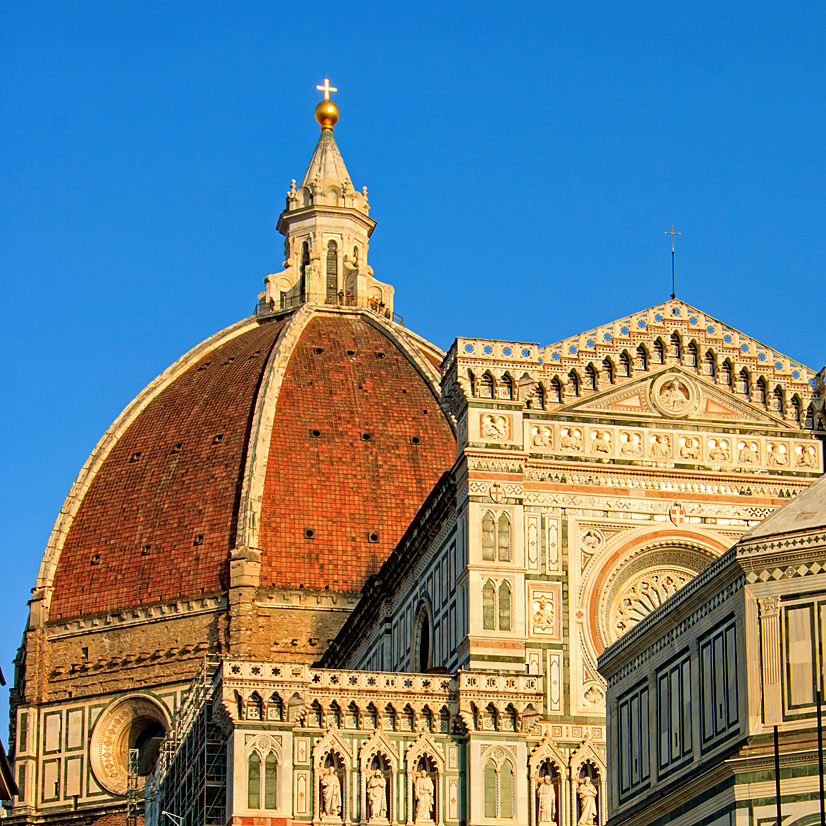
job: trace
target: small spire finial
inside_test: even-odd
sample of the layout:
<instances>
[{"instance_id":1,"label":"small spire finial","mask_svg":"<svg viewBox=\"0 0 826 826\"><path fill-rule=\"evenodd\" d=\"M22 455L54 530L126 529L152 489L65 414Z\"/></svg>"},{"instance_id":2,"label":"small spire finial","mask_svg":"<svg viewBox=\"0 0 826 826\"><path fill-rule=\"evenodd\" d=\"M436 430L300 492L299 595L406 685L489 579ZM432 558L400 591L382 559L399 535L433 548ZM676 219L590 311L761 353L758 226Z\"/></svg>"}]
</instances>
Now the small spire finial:
<instances>
[{"instance_id":1,"label":"small spire finial","mask_svg":"<svg viewBox=\"0 0 826 826\"><path fill-rule=\"evenodd\" d=\"M329 81L326 77L323 85L316 86L317 90L324 92L324 99L317 104L315 108L315 116L323 131L328 130L332 131L334 126L339 118L339 110L337 106L329 97L330 92L338 92L337 88L329 86Z\"/></svg>"},{"instance_id":2,"label":"small spire finial","mask_svg":"<svg viewBox=\"0 0 826 826\"><path fill-rule=\"evenodd\" d=\"M670 234L672 238L672 291L671 298L676 299L675 274L675 236L682 234L679 232L674 232L674 224L670 232L666 230L664 234Z\"/></svg>"}]
</instances>

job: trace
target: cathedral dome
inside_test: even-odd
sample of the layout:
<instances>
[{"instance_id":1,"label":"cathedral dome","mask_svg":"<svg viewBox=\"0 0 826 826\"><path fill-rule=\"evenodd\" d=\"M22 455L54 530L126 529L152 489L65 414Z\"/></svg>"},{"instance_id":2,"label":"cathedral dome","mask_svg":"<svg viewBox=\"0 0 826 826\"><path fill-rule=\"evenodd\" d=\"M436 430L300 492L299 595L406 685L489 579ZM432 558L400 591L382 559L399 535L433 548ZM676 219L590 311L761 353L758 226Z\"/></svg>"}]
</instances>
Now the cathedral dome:
<instances>
[{"instance_id":1,"label":"cathedral dome","mask_svg":"<svg viewBox=\"0 0 826 826\"><path fill-rule=\"evenodd\" d=\"M439 478L455 459L454 425L439 405L439 367L445 353L403 327L393 309L393 287L376 279L368 262L369 239L375 226L365 190L355 191L329 124L325 125L298 190L293 180L277 228L285 237L284 270L268 276L255 314L201 343L162 374L131 403L99 442L68 496L49 541L31 605L35 624L176 601L203 596L218 609L249 588L265 599L278 589L355 594L380 567ZM332 631L314 625L304 636L312 640ZM326 80L324 110L334 110Z\"/></svg>"},{"instance_id":2,"label":"cathedral dome","mask_svg":"<svg viewBox=\"0 0 826 826\"><path fill-rule=\"evenodd\" d=\"M431 488L453 461L456 446L450 423L438 404L436 363L442 353L419 337L370 309L303 305L299 309L249 318L202 343L168 369L132 402L101 440L76 481L53 531L40 579L49 619L56 620L228 590L232 555L257 563L261 587L355 592L380 567Z\"/></svg>"}]
</instances>

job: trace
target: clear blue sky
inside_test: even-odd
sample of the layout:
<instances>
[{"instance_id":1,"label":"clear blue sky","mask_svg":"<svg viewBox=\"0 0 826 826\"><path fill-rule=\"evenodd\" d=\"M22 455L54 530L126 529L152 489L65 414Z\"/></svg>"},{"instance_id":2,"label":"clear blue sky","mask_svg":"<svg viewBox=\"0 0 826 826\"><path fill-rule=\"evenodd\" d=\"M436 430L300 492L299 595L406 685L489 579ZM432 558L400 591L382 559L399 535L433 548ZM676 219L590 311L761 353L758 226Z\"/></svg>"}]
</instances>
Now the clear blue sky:
<instances>
[{"instance_id":1,"label":"clear blue sky","mask_svg":"<svg viewBox=\"0 0 826 826\"><path fill-rule=\"evenodd\" d=\"M395 284L397 309L411 328L445 348L458 334L547 343L664 300L670 293L670 244L663 231L677 225L678 296L817 370L826 362L823 308L826 162L826 6L821 2L439 2L104 2L5 2L0 5L0 261L2 300L0 380L2 427L0 665L8 678L26 618L26 603L49 532L72 481L103 431L142 387L196 342L251 312L264 276L281 268L282 244L274 229L291 178L301 178L317 138L315 86L329 76L343 115L335 133L356 188L367 185L377 225L369 256L378 278Z\"/></svg>"}]
</instances>

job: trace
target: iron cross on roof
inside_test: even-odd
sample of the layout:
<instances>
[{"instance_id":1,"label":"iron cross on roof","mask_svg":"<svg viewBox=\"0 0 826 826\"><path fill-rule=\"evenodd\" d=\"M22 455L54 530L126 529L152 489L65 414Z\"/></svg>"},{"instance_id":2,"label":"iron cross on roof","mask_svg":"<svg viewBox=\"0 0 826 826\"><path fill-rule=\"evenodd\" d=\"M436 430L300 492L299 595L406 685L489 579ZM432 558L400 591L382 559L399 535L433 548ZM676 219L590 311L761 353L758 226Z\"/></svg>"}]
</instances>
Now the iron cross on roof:
<instances>
[{"instance_id":1,"label":"iron cross on roof","mask_svg":"<svg viewBox=\"0 0 826 826\"><path fill-rule=\"evenodd\" d=\"M676 299L675 274L675 236L682 234L679 232L675 232L673 224L671 231L667 231L663 234L670 234L672 237L672 293L671 298Z\"/></svg>"},{"instance_id":2,"label":"iron cross on roof","mask_svg":"<svg viewBox=\"0 0 826 826\"><path fill-rule=\"evenodd\" d=\"M320 91L324 91L325 100L329 100L329 92L338 92L337 88L329 86L329 80L325 77L325 82L323 86L320 85L315 88Z\"/></svg>"}]
</instances>

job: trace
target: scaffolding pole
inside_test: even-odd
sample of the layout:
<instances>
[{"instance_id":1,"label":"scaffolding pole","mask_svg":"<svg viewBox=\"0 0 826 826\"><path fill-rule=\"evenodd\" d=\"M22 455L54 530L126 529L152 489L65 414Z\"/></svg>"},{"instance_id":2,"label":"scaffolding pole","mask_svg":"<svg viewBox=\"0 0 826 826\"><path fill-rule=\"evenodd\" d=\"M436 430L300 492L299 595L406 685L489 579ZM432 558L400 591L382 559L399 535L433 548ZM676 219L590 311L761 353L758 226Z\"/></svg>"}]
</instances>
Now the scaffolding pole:
<instances>
[{"instance_id":1,"label":"scaffolding pole","mask_svg":"<svg viewBox=\"0 0 826 826\"><path fill-rule=\"evenodd\" d=\"M127 770L127 789L126 800L127 804L126 817L126 826L137 826L139 798L139 749L130 748L128 751Z\"/></svg>"},{"instance_id":2,"label":"scaffolding pole","mask_svg":"<svg viewBox=\"0 0 826 826\"><path fill-rule=\"evenodd\" d=\"M226 815L226 789L227 779L225 734L212 718L213 707L220 702L221 682L215 678L221 663L219 659L206 657L194 679L173 721L172 727L163 742L156 766L145 787L146 815L146 826L160 826L165 812L184 826L224 826Z\"/></svg>"}]
</instances>

